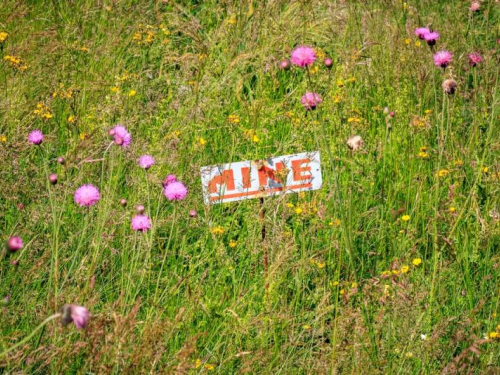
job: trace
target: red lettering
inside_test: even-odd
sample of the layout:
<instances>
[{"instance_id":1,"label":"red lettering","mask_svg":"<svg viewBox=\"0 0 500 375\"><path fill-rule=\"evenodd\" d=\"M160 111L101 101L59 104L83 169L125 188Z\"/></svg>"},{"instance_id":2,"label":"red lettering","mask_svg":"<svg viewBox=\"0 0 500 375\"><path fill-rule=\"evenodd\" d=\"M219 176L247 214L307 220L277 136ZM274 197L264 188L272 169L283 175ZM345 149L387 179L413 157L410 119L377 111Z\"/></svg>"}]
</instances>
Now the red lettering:
<instances>
[{"instance_id":1,"label":"red lettering","mask_svg":"<svg viewBox=\"0 0 500 375\"><path fill-rule=\"evenodd\" d=\"M293 160L291 164L292 164L293 176L294 181L298 181L309 180L312 178L312 174L309 172L311 171L311 167L310 166L302 167L303 164L310 163L310 159L301 159L297 160ZM303 174L304 172L308 172L307 174Z\"/></svg>"},{"instance_id":2,"label":"red lettering","mask_svg":"<svg viewBox=\"0 0 500 375\"><path fill-rule=\"evenodd\" d=\"M267 180L268 178L271 179L276 182L281 183L283 183L282 182L279 177L275 177L275 172L278 172L284 168L284 164L283 162L279 162L277 163L276 164L276 170L264 166L258 170L259 184L260 186L267 185L268 185Z\"/></svg>"},{"instance_id":3,"label":"red lettering","mask_svg":"<svg viewBox=\"0 0 500 375\"><path fill-rule=\"evenodd\" d=\"M221 175L216 176L210 181L209 185L209 189L210 193L217 193L218 189L217 185L221 185L225 184L226 186L226 190L233 190L235 189L235 185L234 174L232 169L227 169L229 170L224 170Z\"/></svg>"}]
</instances>

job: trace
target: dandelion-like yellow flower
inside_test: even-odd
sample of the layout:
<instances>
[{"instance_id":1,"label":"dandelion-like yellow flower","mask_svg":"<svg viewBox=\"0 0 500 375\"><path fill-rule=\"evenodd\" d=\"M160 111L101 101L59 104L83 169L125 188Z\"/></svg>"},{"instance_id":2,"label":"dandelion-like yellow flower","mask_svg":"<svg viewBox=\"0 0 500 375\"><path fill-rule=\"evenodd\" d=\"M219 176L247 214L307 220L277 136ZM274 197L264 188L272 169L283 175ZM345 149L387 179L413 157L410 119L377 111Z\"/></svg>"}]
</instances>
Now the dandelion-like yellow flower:
<instances>
[{"instance_id":1,"label":"dandelion-like yellow flower","mask_svg":"<svg viewBox=\"0 0 500 375\"><path fill-rule=\"evenodd\" d=\"M135 96L137 92L134 90L130 90L128 94L129 97L131 97Z\"/></svg>"},{"instance_id":2,"label":"dandelion-like yellow flower","mask_svg":"<svg viewBox=\"0 0 500 375\"><path fill-rule=\"evenodd\" d=\"M295 210L296 215L297 214L301 214L303 211L303 209L299 207L298 206Z\"/></svg>"},{"instance_id":3,"label":"dandelion-like yellow flower","mask_svg":"<svg viewBox=\"0 0 500 375\"><path fill-rule=\"evenodd\" d=\"M206 145L207 141L203 138L200 137L198 140L198 143L202 146Z\"/></svg>"},{"instance_id":4,"label":"dandelion-like yellow flower","mask_svg":"<svg viewBox=\"0 0 500 375\"><path fill-rule=\"evenodd\" d=\"M483 167L482 170L483 173L488 173L489 169L488 167Z\"/></svg>"},{"instance_id":5,"label":"dandelion-like yellow flower","mask_svg":"<svg viewBox=\"0 0 500 375\"><path fill-rule=\"evenodd\" d=\"M218 235L219 234L223 234L224 232L224 228L220 227L222 226L218 226L213 228L212 228L211 232L214 234Z\"/></svg>"},{"instance_id":6,"label":"dandelion-like yellow flower","mask_svg":"<svg viewBox=\"0 0 500 375\"><path fill-rule=\"evenodd\" d=\"M454 166L459 167L463 166L464 164L465 163L461 160L459 159L457 160L456 160L453 162Z\"/></svg>"},{"instance_id":7,"label":"dandelion-like yellow flower","mask_svg":"<svg viewBox=\"0 0 500 375\"><path fill-rule=\"evenodd\" d=\"M405 265L406 266L402 266L401 269L401 273L405 274L406 273L409 271L409 267Z\"/></svg>"},{"instance_id":8,"label":"dandelion-like yellow flower","mask_svg":"<svg viewBox=\"0 0 500 375\"><path fill-rule=\"evenodd\" d=\"M421 151L418 153L418 157L424 159L425 159L429 158L429 154L427 152Z\"/></svg>"},{"instance_id":9,"label":"dandelion-like yellow flower","mask_svg":"<svg viewBox=\"0 0 500 375\"><path fill-rule=\"evenodd\" d=\"M230 240L229 245L227 245L231 248L235 248L237 245L237 241L233 240Z\"/></svg>"},{"instance_id":10,"label":"dandelion-like yellow flower","mask_svg":"<svg viewBox=\"0 0 500 375\"><path fill-rule=\"evenodd\" d=\"M444 177L448 175L449 173L450 172L446 169L443 169L439 170L437 174L439 178L440 177Z\"/></svg>"},{"instance_id":11,"label":"dandelion-like yellow flower","mask_svg":"<svg viewBox=\"0 0 500 375\"><path fill-rule=\"evenodd\" d=\"M288 203L285 205L289 208L293 208L294 206L294 204L292 203Z\"/></svg>"},{"instance_id":12,"label":"dandelion-like yellow flower","mask_svg":"<svg viewBox=\"0 0 500 375\"><path fill-rule=\"evenodd\" d=\"M500 333L495 331L493 331L489 333L489 338L491 339L495 339L500 337Z\"/></svg>"},{"instance_id":13,"label":"dandelion-like yellow flower","mask_svg":"<svg viewBox=\"0 0 500 375\"><path fill-rule=\"evenodd\" d=\"M329 222L329 225L332 226L339 226L341 222L340 221L339 219L334 219L333 221Z\"/></svg>"},{"instance_id":14,"label":"dandelion-like yellow flower","mask_svg":"<svg viewBox=\"0 0 500 375\"><path fill-rule=\"evenodd\" d=\"M401 217L402 221L406 222L410 220L410 216L408 215L404 215Z\"/></svg>"},{"instance_id":15,"label":"dandelion-like yellow flower","mask_svg":"<svg viewBox=\"0 0 500 375\"><path fill-rule=\"evenodd\" d=\"M236 24L237 21L235 16L231 16L228 20L228 24L232 25Z\"/></svg>"},{"instance_id":16,"label":"dandelion-like yellow flower","mask_svg":"<svg viewBox=\"0 0 500 375\"><path fill-rule=\"evenodd\" d=\"M5 32L0 32L0 43L4 43L8 38L9 34Z\"/></svg>"},{"instance_id":17,"label":"dandelion-like yellow flower","mask_svg":"<svg viewBox=\"0 0 500 375\"><path fill-rule=\"evenodd\" d=\"M201 359L197 358L199 359L196 359L195 364L195 368L197 369L201 367L202 363Z\"/></svg>"},{"instance_id":18,"label":"dandelion-like yellow flower","mask_svg":"<svg viewBox=\"0 0 500 375\"><path fill-rule=\"evenodd\" d=\"M210 371L214 371L215 367L215 365L207 363L208 364L204 364L206 365L204 366L206 370Z\"/></svg>"},{"instance_id":19,"label":"dandelion-like yellow flower","mask_svg":"<svg viewBox=\"0 0 500 375\"><path fill-rule=\"evenodd\" d=\"M240 123L240 118L236 115L229 115L228 117L228 121L231 123L236 124Z\"/></svg>"},{"instance_id":20,"label":"dandelion-like yellow flower","mask_svg":"<svg viewBox=\"0 0 500 375\"><path fill-rule=\"evenodd\" d=\"M7 139L6 135L0 135L0 142L4 143L8 140Z\"/></svg>"},{"instance_id":21,"label":"dandelion-like yellow flower","mask_svg":"<svg viewBox=\"0 0 500 375\"><path fill-rule=\"evenodd\" d=\"M317 262L317 266L320 270L321 269L325 268L326 264L321 262Z\"/></svg>"},{"instance_id":22,"label":"dandelion-like yellow flower","mask_svg":"<svg viewBox=\"0 0 500 375\"><path fill-rule=\"evenodd\" d=\"M75 116L72 115L68 117L68 123L72 124L75 123L76 119Z\"/></svg>"},{"instance_id":23,"label":"dandelion-like yellow flower","mask_svg":"<svg viewBox=\"0 0 500 375\"><path fill-rule=\"evenodd\" d=\"M419 258L415 258L414 260L413 258L412 264L415 266L419 266L422 262L423 261Z\"/></svg>"},{"instance_id":24,"label":"dandelion-like yellow flower","mask_svg":"<svg viewBox=\"0 0 500 375\"><path fill-rule=\"evenodd\" d=\"M455 207L451 207L447 210L451 213L452 213L456 211L456 208Z\"/></svg>"}]
</instances>

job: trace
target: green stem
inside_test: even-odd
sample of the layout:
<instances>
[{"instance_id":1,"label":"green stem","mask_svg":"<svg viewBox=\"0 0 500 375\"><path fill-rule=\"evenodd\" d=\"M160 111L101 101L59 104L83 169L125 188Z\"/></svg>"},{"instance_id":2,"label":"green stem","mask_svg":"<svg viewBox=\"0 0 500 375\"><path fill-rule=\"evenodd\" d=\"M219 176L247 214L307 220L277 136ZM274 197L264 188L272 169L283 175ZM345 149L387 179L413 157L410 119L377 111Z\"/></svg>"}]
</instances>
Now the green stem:
<instances>
[{"instance_id":1,"label":"green stem","mask_svg":"<svg viewBox=\"0 0 500 375\"><path fill-rule=\"evenodd\" d=\"M1 353L0 354L0 358L4 357L6 355L28 341L42 328L48 323L53 320L60 317L61 316L60 312L55 314L47 318L38 326L26 337Z\"/></svg>"}]
</instances>

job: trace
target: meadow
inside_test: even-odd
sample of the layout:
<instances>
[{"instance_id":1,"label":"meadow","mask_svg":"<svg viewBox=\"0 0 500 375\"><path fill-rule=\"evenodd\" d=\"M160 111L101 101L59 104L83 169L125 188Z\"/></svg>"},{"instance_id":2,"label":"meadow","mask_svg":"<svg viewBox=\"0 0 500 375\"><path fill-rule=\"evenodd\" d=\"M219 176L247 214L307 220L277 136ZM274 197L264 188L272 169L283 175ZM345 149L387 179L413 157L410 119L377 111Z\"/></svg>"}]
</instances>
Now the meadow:
<instances>
[{"instance_id":1,"label":"meadow","mask_svg":"<svg viewBox=\"0 0 500 375\"><path fill-rule=\"evenodd\" d=\"M500 133L500 1L453 0L240 0L98 0L3 0L0 10L0 238L0 323L0 373L11 374L154 374L242 373L261 374L500 374L500 210ZM321 152L323 186L319 190L223 204L204 204L199 169L204 166L313 151Z\"/></svg>"}]
</instances>

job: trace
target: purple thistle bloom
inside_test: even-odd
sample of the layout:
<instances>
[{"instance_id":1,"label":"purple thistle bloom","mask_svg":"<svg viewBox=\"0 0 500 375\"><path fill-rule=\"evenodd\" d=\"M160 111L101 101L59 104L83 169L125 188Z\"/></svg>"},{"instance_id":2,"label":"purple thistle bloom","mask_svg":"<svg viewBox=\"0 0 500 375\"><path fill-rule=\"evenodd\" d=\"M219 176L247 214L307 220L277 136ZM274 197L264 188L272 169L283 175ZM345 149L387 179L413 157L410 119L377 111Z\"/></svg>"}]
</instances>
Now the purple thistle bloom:
<instances>
[{"instance_id":1,"label":"purple thistle bloom","mask_svg":"<svg viewBox=\"0 0 500 375\"><path fill-rule=\"evenodd\" d=\"M316 55L314 51L311 47L305 46L300 46L292 51L291 56L291 63L302 68L306 67L313 64L316 59Z\"/></svg>"},{"instance_id":2,"label":"purple thistle bloom","mask_svg":"<svg viewBox=\"0 0 500 375\"><path fill-rule=\"evenodd\" d=\"M302 105L304 106L306 110L312 110L316 109L316 106L322 102L321 98L317 93L313 92L305 92L307 93L302 96L301 101Z\"/></svg>"},{"instance_id":3,"label":"purple thistle bloom","mask_svg":"<svg viewBox=\"0 0 500 375\"><path fill-rule=\"evenodd\" d=\"M430 32L431 31L427 28L420 27L415 30L415 35L419 37L420 39L424 39L426 34Z\"/></svg>"},{"instance_id":4,"label":"purple thistle bloom","mask_svg":"<svg viewBox=\"0 0 500 375\"><path fill-rule=\"evenodd\" d=\"M182 200L186 197L187 193L187 189L183 183L178 181L174 181L174 182L169 183L165 186L164 187L164 194L169 201L178 200Z\"/></svg>"},{"instance_id":5,"label":"purple thistle bloom","mask_svg":"<svg viewBox=\"0 0 500 375\"><path fill-rule=\"evenodd\" d=\"M170 175L167 175L162 184L163 184L164 188L165 187L169 184L177 181L177 176L173 174L168 174Z\"/></svg>"},{"instance_id":6,"label":"purple thistle bloom","mask_svg":"<svg viewBox=\"0 0 500 375\"><path fill-rule=\"evenodd\" d=\"M438 52L433 56L434 64L435 65L442 68L446 68L451 62L452 61L452 57L453 55L448 51L444 50Z\"/></svg>"},{"instance_id":7,"label":"purple thistle bloom","mask_svg":"<svg viewBox=\"0 0 500 375\"><path fill-rule=\"evenodd\" d=\"M32 144L36 145L40 145L43 141L44 140L44 136L42 132L39 130L34 130L28 134L28 141Z\"/></svg>"},{"instance_id":8,"label":"purple thistle bloom","mask_svg":"<svg viewBox=\"0 0 500 375\"><path fill-rule=\"evenodd\" d=\"M11 236L7 242L7 247L9 251L14 252L18 251L19 250L23 247L24 244L22 239L18 236L13 236L12 238Z\"/></svg>"},{"instance_id":9,"label":"purple thistle bloom","mask_svg":"<svg viewBox=\"0 0 500 375\"><path fill-rule=\"evenodd\" d=\"M130 145L131 141L131 136L130 134L124 126L120 125L116 125L109 133L114 137L114 140L116 144L122 147L127 147Z\"/></svg>"},{"instance_id":10,"label":"purple thistle bloom","mask_svg":"<svg viewBox=\"0 0 500 375\"><path fill-rule=\"evenodd\" d=\"M75 202L81 206L81 207L86 206L91 206L97 203L100 198L100 194L98 189L94 186L90 184L82 186L75 191L74 198Z\"/></svg>"},{"instance_id":11,"label":"purple thistle bloom","mask_svg":"<svg viewBox=\"0 0 500 375\"><path fill-rule=\"evenodd\" d=\"M139 214L133 217L131 223L132 229L135 231L139 231L143 232L146 231L151 228L151 221L149 217L148 216Z\"/></svg>"},{"instance_id":12,"label":"purple thistle bloom","mask_svg":"<svg viewBox=\"0 0 500 375\"><path fill-rule=\"evenodd\" d=\"M473 54L469 54L469 62L470 66L474 67L476 66L483 61L482 56L477 53L471 53Z\"/></svg>"},{"instance_id":13,"label":"purple thistle bloom","mask_svg":"<svg viewBox=\"0 0 500 375\"><path fill-rule=\"evenodd\" d=\"M64 325L68 324L73 323L77 329L82 329L86 327L90 318L90 313L85 307L76 305L65 305L62 310L62 321Z\"/></svg>"},{"instance_id":14,"label":"purple thistle bloom","mask_svg":"<svg viewBox=\"0 0 500 375\"><path fill-rule=\"evenodd\" d=\"M147 170L148 169L153 165L155 164L155 160L152 156L148 155L143 155L138 159L138 163L140 167Z\"/></svg>"},{"instance_id":15,"label":"purple thistle bloom","mask_svg":"<svg viewBox=\"0 0 500 375\"><path fill-rule=\"evenodd\" d=\"M428 45L431 46L435 45L437 40L439 39L439 33L434 31L433 32L429 32L424 35L424 38Z\"/></svg>"}]
</instances>

